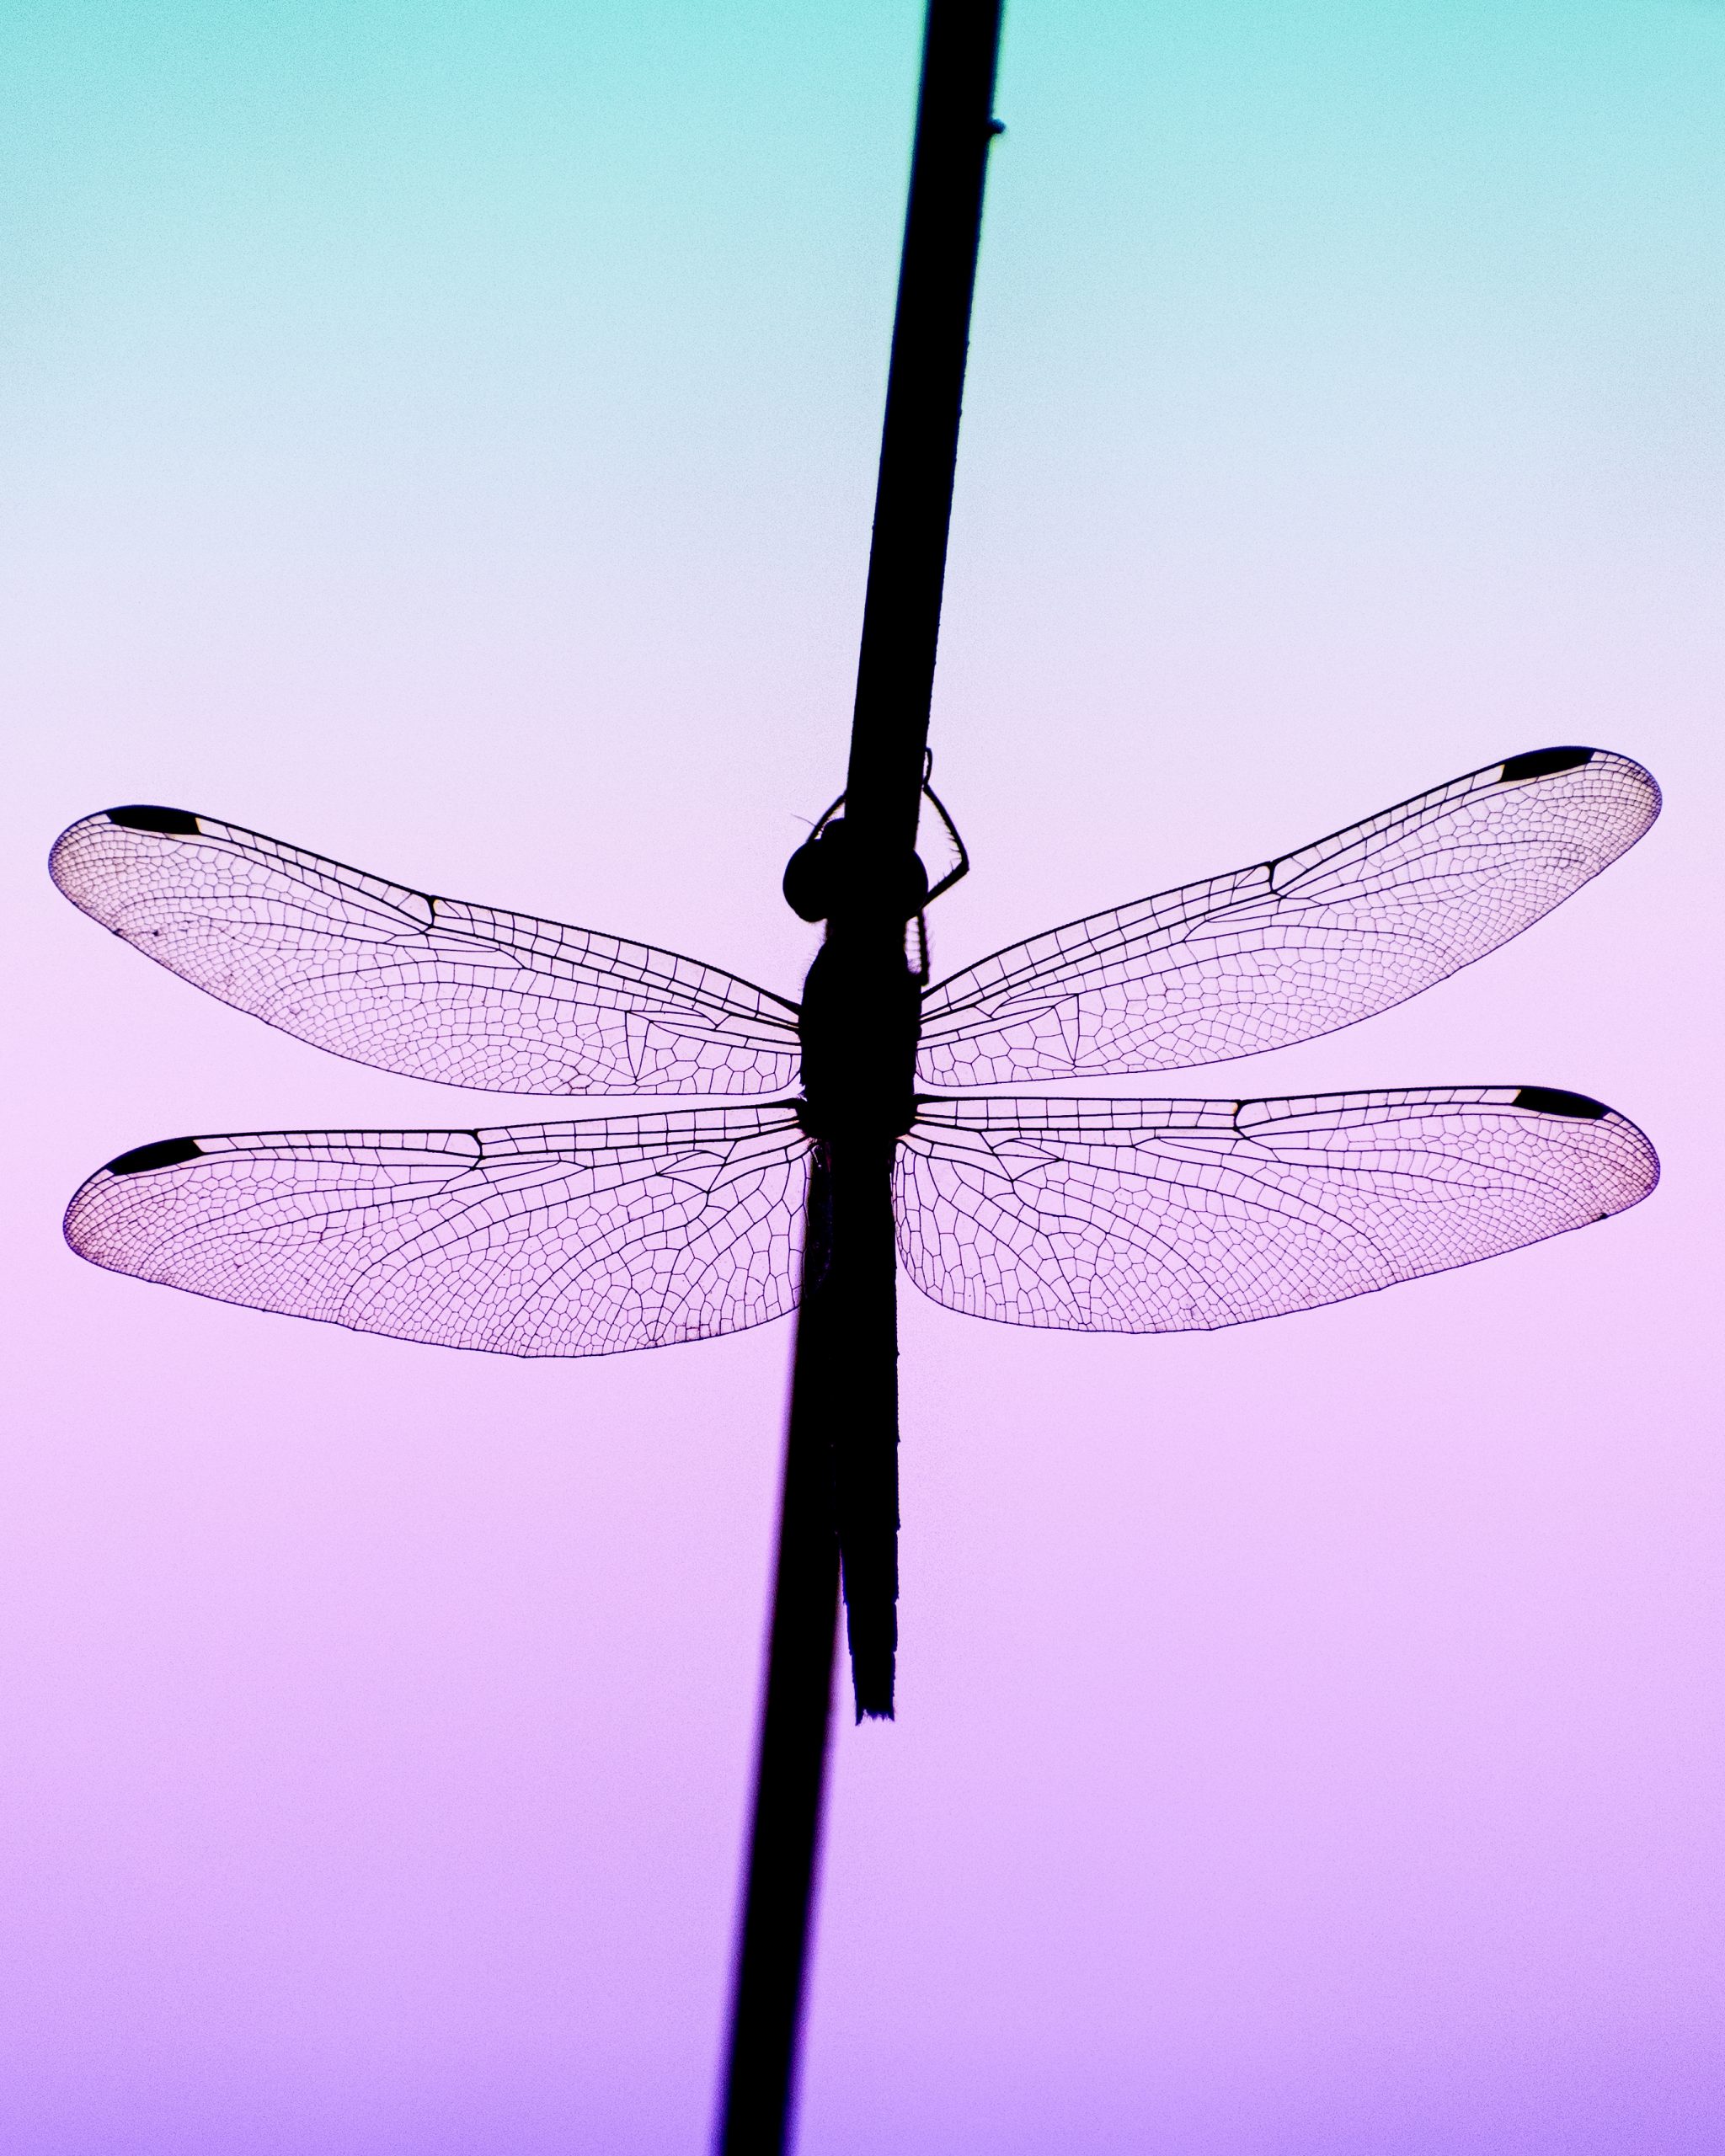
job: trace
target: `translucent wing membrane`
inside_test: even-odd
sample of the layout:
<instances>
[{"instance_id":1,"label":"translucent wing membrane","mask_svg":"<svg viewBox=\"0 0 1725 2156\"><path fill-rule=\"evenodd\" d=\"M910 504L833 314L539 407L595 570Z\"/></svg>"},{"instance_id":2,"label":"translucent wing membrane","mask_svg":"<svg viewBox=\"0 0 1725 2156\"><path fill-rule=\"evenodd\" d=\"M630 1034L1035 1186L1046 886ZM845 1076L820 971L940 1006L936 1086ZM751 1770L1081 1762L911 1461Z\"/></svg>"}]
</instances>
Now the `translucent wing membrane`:
<instances>
[{"instance_id":1,"label":"translucent wing membrane","mask_svg":"<svg viewBox=\"0 0 1725 2156\"><path fill-rule=\"evenodd\" d=\"M1499 1254L1625 1209L1650 1193L1659 1172L1653 1148L1636 1126L1592 1101L1547 1089L1457 1087L1257 1101L997 1100L927 1102L899 1154L896 1182L900 1255L911 1278L934 1300L956 1310L1022 1325L1135 1332L1208 1329L1298 1311Z\"/></svg>"},{"instance_id":2,"label":"translucent wing membrane","mask_svg":"<svg viewBox=\"0 0 1725 2156\"><path fill-rule=\"evenodd\" d=\"M56 883L82 910L159 963L215 996L306 1041L352 1059L413 1076L474 1088L518 1093L667 1092L745 1094L791 1088L799 1069L794 1006L728 974L638 943L526 916L420 894L232 825L176 810L142 807L110 810L74 824L56 843L50 866Z\"/></svg>"},{"instance_id":3,"label":"translucent wing membrane","mask_svg":"<svg viewBox=\"0 0 1725 2156\"><path fill-rule=\"evenodd\" d=\"M918 1073L929 1086L990 1085L1179 1069L1254 1054L1332 1031L1402 1001L1514 937L1595 875L1648 830L1660 806L1656 783L1638 765L1608 752L1578 748L1541 750L1477 771L1289 856L1087 918L999 953L927 991Z\"/></svg>"},{"instance_id":4,"label":"translucent wing membrane","mask_svg":"<svg viewBox=\"0 0 1725 2156\"><path fill-rule=\"evenodd\" d=\"M136 1149L93 1176L72 1198L65 1227L73 1249L102 1267L217 1299L419 1342L524 1356L577 1356L643 1348L741 1330L780 1315L794 1304L809 1148L791 1107L764 1105L458 1132L279 1134L177 1139Z\"/></svg>"}]
</instances>

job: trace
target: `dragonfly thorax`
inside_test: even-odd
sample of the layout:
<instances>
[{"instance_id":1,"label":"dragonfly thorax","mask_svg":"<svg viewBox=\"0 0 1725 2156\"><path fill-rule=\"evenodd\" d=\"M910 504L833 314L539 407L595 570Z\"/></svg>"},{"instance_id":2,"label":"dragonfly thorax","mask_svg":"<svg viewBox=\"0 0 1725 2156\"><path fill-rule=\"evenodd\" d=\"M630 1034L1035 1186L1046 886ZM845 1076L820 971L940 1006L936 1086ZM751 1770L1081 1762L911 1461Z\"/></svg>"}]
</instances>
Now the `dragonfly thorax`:
<instances>
[{"instance_id":1,"label":"dragonfly thorax","mask_svg":"<svg viewBox=\"0 0 1725 2156\"><path fill-rule=\"evenodd\" d=\"M826 1138L840 1131L897 1136L909 1129L916 1113L916 1062L921 1018L921 985L905 960L901 931L867 932L841 920L833 925L806 978L799 1020L804 1097L803 1121L813 1134Z\"/></svg>"}]
</instances>

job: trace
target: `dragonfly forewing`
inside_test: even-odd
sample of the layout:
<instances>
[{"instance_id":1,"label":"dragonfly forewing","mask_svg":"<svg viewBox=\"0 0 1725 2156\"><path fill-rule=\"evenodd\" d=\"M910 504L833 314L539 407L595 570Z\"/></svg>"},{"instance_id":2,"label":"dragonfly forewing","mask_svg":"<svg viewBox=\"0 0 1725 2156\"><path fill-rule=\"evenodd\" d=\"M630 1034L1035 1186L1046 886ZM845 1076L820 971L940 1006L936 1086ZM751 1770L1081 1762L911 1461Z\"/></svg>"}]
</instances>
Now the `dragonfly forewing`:
<instances>
[{"instance_id":1,"label":"dragonfly forewing","mask_svg":"<svg viewBox=\"0 0 1725 2156\"><path fill-rule=\"evenodd\" d=\"M418 892L239 827L188 812L139 806L86 817L60 836L50 861L54 880L75 905L155 961L216 997L303 1040L349 1059L408 1075L481 1090L543 1095L603 1093L740 1095L789 1090L799 1068L795 1006L731 974L671 953L585 929Z\"/></svg>"},{"instance_id":2,"label":"dragonfly forewing","mask_svg":"<svg viewBox=\"0 0 1725 2156\"><path fill-rule=\"evenodd\" d=\"M1606 751L1578 748L1540 750L1474 771L1293 853L1079 921L1002 951L929 990L924 1005L918 1075L931 1090L1169 1070L1247 1056L1331 1032L1406 1001L1518 934L1610 864L1650 827L1660 807L1658 787L1640 765Z\"/></svg>"}]
</instances>

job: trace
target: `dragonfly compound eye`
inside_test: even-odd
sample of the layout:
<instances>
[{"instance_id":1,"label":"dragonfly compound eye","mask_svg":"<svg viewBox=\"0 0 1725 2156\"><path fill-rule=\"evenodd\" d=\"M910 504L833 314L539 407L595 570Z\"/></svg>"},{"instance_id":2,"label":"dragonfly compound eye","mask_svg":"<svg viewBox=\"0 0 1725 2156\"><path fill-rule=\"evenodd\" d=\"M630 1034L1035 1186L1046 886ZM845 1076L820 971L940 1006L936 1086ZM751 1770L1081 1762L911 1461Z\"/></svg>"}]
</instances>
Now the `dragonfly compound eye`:
<instances>
[{"instance_id":1,"label":"dragonfly compound eye","mask_svg":"<svg viewBox=\"0 0 1725 2156\"><path fill-rule=\"evenodd\" d=\"M840 860L844 846L842 819L825 825L793 854L783 873L782 891L788 904L801 919L812 923L825 920L833 910L840 878Z\"/></svg>"}]
</instances>

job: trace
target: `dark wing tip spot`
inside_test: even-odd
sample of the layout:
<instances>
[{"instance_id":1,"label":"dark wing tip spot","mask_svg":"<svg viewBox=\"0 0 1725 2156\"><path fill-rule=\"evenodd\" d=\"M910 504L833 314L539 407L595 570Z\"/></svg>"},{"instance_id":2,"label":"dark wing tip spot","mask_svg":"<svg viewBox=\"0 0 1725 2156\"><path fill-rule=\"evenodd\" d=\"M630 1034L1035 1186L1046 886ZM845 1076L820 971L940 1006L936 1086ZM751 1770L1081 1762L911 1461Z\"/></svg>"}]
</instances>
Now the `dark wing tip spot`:
<instances>
[{"instance_id":1,"label":"dark wing tip spot","mask_svg":"<svg viewBox=\"0 0 1725 2156\"><path fill-rule=\"evenodd\" d=\"M122 828L168 835L198 835L200 829L196 815L179 809L152 804L131 804L109 809L107 814L109 822Z\"/></svg>"},{"instance_id":2,"label":"dark wing tip spot","mask_svg":"<svg viewBox=\"0 0 1725 2156\"><path fill-rule=\"evenodd\" d=\"M1498 783L1509 783L1527 781L1583 766L1591 761L1596 751L1589 747L1573 746L1556 746L1509 758L1501 766Z\"/></svg>"},{"instance_id":3,"label":"dark wing tip spot","mask_svg":"<svg viewBox=\"0 0 1725 2156\"><path fill-rule=\"evenodd\" d=\"M1535 1086L1522 1087L1514 1097L1514 1107L1541 1113L1587 1120L1599 1120L1610 1113L1607 1106L1588 1097L1567 1091Z\"/></svg>"},{"instance_id":4,"label":"dark wing tip spot","mask_svg":"<svg viewBox=\"0 0 1725 2156\"><path fill-rule=\"evenodd\" d=\"M195 1139L178 1138L146 1144L126 1152L107 1163L105 1171L113 1175L131 1175L151 1171L202 1157L202 1150Z\"/></svg>"}]
</instances>

